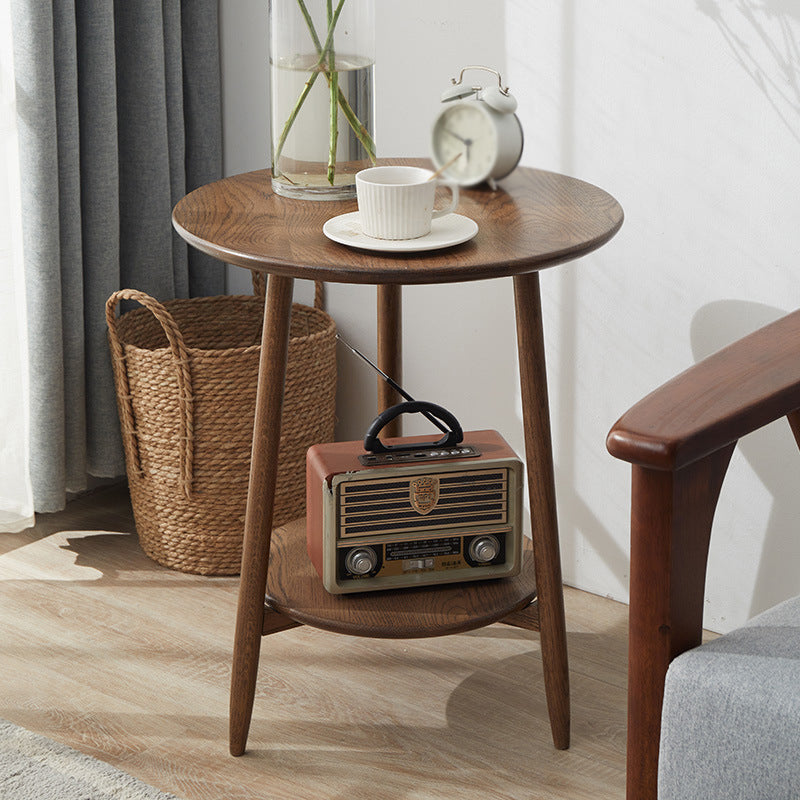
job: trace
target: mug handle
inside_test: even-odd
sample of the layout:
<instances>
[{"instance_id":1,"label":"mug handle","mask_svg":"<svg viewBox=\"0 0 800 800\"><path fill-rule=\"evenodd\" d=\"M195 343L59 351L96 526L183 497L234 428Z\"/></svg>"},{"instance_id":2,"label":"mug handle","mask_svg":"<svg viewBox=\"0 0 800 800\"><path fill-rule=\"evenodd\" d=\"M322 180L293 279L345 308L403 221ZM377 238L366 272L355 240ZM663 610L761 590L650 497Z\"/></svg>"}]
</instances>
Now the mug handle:
<instances>
[{"instance_id":1,"label":"mug handle","mask_svg":"<svg viewBox=\"0 0 800 800\"><path fill-rule=\"evenodd\" d=\"M451 192L451 202L445 209L434 209L432 213L432 219L436 219L451 213L455 210L459 202L459 187L455 182L438 180L436 184L448 188Z\"/></svg>"}]
</instances>

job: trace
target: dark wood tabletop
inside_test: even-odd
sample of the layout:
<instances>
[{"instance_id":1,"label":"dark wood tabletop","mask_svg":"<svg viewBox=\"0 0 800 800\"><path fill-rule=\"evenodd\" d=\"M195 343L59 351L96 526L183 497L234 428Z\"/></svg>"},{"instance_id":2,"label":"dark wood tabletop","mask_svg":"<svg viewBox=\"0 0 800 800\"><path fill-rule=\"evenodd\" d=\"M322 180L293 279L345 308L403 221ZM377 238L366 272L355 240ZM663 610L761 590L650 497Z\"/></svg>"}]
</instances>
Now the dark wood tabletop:
<instances>
[{"instance_id":1,"label":"dark wood tabletop","mask_svg":"<svg viewBox=\"0 0 800 800\"><path fill-rule=\"evenodd\" d=\"M188 243L224 262L267 273L332 282L371 284L417 284L458 282L524 274L569 261L593 251L613 237L623 222L622 208L610 194L588 183L556 173L519 167L493 191L486 186L462 190L457 212L474 220L480 229L473 240L457 246L429 252L388 254L351 248L329 240L321 230L329 218L357 210L356 202L309 202L273 195L268 169L241 174L203 186L183 198L173 210L173 224ZM421 159L396 159L386 163L430 164Z\"/></svg>"}]
</instances>

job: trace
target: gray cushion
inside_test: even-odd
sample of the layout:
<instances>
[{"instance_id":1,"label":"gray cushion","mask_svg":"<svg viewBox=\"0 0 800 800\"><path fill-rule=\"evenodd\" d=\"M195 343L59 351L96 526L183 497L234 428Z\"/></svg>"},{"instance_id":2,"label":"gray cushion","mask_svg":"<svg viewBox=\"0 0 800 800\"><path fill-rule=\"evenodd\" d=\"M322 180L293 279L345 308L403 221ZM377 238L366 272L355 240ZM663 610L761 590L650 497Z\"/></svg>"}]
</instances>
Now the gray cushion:
<instances>
[{"instance_id":1,"label":"gray cushion","mask_svg":"<svg viewBox=\"0 0 800 800\"><path fill-rule=\"evenodd\" d=\"M659 766L659 800L721 800L731 798L775 800L797 800L800 796L800 596L766 611L741 628L683 654L672 662L666 679Z\"/></svg>"}]
</instances>

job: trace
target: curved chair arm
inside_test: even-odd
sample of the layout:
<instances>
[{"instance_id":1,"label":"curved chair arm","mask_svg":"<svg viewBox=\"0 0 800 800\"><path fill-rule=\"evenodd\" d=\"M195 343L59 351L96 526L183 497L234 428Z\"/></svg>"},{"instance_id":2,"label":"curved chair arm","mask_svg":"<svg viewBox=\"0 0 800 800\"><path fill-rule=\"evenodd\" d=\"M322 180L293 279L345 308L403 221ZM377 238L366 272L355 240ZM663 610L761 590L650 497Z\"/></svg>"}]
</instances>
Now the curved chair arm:
<instances>
[{"instance_id":1,"label":"curved chair arm","mask_svg":"<svg viewBox=\"0 0 800 800\"><path fill-rule=\"evenodd\" d=\"M717 352L663 385L631 408L612 428L607 439L607 449L616 457L634 464L660 470L677 470L736 441L742 436L800 408L800 311L796 311ZM800 425L791 416L790 422L797 438Z\"/></svg>"}]
</instances>

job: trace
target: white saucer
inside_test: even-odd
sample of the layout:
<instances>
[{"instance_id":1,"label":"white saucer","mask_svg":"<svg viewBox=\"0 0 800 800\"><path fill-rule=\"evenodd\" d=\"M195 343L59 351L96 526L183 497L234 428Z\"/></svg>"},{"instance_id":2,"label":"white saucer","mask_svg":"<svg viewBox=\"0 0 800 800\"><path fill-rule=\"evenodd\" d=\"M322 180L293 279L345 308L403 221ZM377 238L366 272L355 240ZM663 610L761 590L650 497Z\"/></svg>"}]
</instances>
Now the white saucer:
<instances>
[{"instance_id":1,"label":"white saucer","mask_svg":"<svg viewBox=\"0 0 800 800\"><path fill-rule=\"evenodd\" d=\"M433 220L430 233L419 238L402 240L385 240L369 237L361 231L359 212L352 212L329 219L323 226L323 232L331 240L351 247L386 252L417 252L440 249L457 245L472 239L478 233L478 224L471 219L454 213Z\"/></svg>"}]
</instances>

